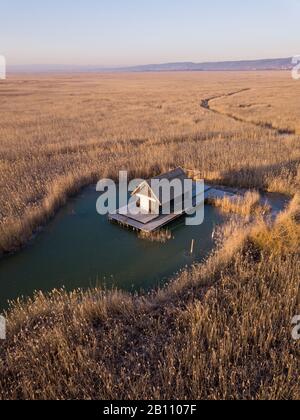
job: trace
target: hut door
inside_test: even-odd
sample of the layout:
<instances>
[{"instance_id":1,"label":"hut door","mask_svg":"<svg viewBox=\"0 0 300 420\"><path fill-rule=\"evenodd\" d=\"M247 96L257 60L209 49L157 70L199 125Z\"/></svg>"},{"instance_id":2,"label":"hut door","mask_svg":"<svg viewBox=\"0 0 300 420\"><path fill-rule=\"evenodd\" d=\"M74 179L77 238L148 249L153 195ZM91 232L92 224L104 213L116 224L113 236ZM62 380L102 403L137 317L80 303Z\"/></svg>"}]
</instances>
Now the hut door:
<instances>
[{"instance_id":1,"label":"hut door","mask_svg":"<svg viewBox=\"0 0 300 420\"><path fill-rule=\"evenodd\" d=\"M142 196L141 199L141 211L142 209L143 213L148 214L149 212L149 205L150 201L147 196Z\"/></svg>"}]
</instances>

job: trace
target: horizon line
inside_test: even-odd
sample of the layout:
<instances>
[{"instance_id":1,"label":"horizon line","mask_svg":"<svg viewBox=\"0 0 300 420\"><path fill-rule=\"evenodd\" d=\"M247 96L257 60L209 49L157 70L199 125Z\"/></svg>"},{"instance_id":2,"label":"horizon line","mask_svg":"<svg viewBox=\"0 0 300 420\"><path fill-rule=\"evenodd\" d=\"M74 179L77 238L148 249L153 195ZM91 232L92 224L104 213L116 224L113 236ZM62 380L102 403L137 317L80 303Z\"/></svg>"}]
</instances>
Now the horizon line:
<instances>
[{"instance_id":1,"label":"horizon line","mask_svg":"<svg viewBox=\"0 0 300 420\"><path fill-rule=\"evenodd\" d=\"M113 67L97 65L75 64L15 64L6 66L6 72L12 74L55 74L104 73L146 73L181 72L194 72L247 71L287 71L293 69L293 57L288 57L284 58L266 58L250 60L209 61L205 62L182 61L157 64L144 64L132 66L113 66Z\"/></svg>"},{"instance_id":2,"label":"horizon line","mask_svg":"<svg viewBox=\"0 0 300 420\"><path fill-rule=\"evenodd\" d=\"M7 67L59 67L81 67L92 68L115 69L122 69L140 67L155 66L187 64L200 65L220 64L229 63L236 63L255 62L264 61L287 60L291 60L294 56L288 56L284 57L277 57L267 58L263 57L251 59L252 58L246 59L239 58L237 59L228 59L200 61L186 61L188 60L181 61L171 61L151 62L144 64L136 63L138 64L118 65L90 64L84 64L70 63L66 64L58 63L26 63L11 64L7 63Z\"/></svg>"}]
</instances>

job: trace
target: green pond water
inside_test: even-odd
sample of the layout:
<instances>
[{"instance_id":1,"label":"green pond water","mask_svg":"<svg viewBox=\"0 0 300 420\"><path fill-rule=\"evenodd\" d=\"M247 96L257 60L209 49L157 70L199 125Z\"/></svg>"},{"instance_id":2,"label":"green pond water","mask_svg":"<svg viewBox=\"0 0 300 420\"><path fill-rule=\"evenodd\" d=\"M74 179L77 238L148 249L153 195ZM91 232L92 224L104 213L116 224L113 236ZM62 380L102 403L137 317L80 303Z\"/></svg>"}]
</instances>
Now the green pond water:
<instances>
[{"instance_id":1,"label":"green pond water","mask_svg":"<svg viewBox=\"0 0 300 420\"><path fill-rule=\"evenodd\" d=\"M22 251L0 260L0 310L6 309L8 300L14 300L19 297L31 297L38 289L46 292L63 287L69 290L99 286L114 287L128 291L148 290L166 282L175 274L184 268L204 259L214 247L212 233L217 226L225 222L226 218L217 209L210 206L205 206L205 222L199 226L186 227L184 218L169 226L174 238L165 244L155 243L139 239L136 233L109 222L107 217L98 215L96 211L96 202L99 195L92 185L87 188L79 195L71 199L42 232L35 237ZM284 201L281 196L269 197L275 211L284 208ZM190 254L192 238L196 240L194 254Z\"/></svg>"}]
</instances>

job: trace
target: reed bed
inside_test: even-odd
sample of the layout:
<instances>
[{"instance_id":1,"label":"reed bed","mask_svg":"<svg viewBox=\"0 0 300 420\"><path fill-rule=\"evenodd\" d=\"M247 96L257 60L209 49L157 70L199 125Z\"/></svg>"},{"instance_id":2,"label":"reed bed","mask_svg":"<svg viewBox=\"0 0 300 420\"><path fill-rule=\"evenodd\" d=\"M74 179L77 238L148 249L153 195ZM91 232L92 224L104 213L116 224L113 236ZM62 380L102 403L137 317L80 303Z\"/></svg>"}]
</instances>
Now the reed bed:
<instances>
[{"instance_id":1,"label":"reed bed","mask_svg":"<svg viewBox=\"0 0 300 420\"><path fill-rule=\"evenodd\" d=\"M219 208L222 212L227 213L233 213L238 214L244 217L256 215L265 215L271 212L271 207L266 204L262 204L261 199L260 193L256 191L250 191L245 193L245 195L226 196L222 198L218 198L208 199L209 203Z\"/></svg>"},{"instance_id":2,"label":"reed bed","mask_svg":"<svg viewBox=\"0 0 300 420\"><path fill-rule=\"evenodd\" d=\"M48 220L69 196L87 184L104 177L117 178L119 169L127 169L132 177L149 177L179 166L197 169L202 177L210 181L238 187L276 191L293 194L299 189L299 168L300 144L298 135L280 135L272 130L233 120L200 107L201 100L217 96L222 98L212 101L212 107L226 107L226 113L230 104L258 102L265 95L269 98L270 92L280 96L280 105L272 96L268 102L271 108L259 107L259 118L268 117L268 112L289 113L289 127L294 130L299 119L299 107L294 107L290 98L299 97L299 84L295 83L287 72L234 74L228 73L213 74L191 73L115 75L39 76L13 77L0 84L0 110L1 114L0 131L0 254L17 249L26 242L37 228ZM243 119L246 112L252 112L252 107L237 109ZM231 97L222 96L245 88L249 89Z\"/></svg>"},{"instance_id":3,"label":"reed bed","mask_svg":"<svg viewBox=\"0 0 300 420\"><path fill-rule=\"evenodd\" d=\"M272 227L253 222L247 229L239 225L226 227L223 245L206 262L182 273L167 287L148 296L134 296L121 292L96 290L72 292L54 291L49 295L37 294L33 300L13 303L8 315L8 339L0 348L0 398L5 399L196 399L300 399L299 376L300 372L299 343L291 339L291 318L300 311L299 286L299 249L289 244L278 253L272 239ZM292 205L275 223L296 223L299 244L299 219L293 215L299 212L299 202L294 201ZM276 239L286 241L284 234Z\"/></svg>"},{"instance_id":4,"label":"reed bed","mask_svg":"<svg viewBox=\"0 0 300 420\"><path fill-rule=\"evenodd\" d=\"M288 193L293 198L290 207L273 222L267 221L256 213L257 195L249 195L245 203L235 203L235 211L254 214L248 223L240 218L219 229L216 250L206 261L180 273L168 286L146 295L132 295L117 291L92 290L67 292L61 289L46 296L38 292L32 300L13 302L7 314L8 339L0 345L0 399L11 399L300 399L299 378L300 372L299 343L291 338L291 318L300 313L299 275L300 269L299 193L300 187L299 97L300 87L287 72L256 73L178 73L172 74L19 76L0 83L0 254L22 247L37 228L55 214L56 210L85 185L104 177L116 178L120 169L128 169L131 177L149 177L177 166L197 169L206 180L229 186ZM199 106L213 96L219 98L210 102L211 110ZM226 203L225 208L232 210L232 203Z\"/></svg>"},{"instance_id":5,"label":"reed bed","mask_svg":"<svg viewBox=\"0 0 300 420\"><path fill-rule=\"evenodd\" d=\"M172 233L170 230L166 229L162 229L152 232L147 232L141 231L138 233L138 237L143 240L146 240L150 242L155 242L164 244L173 238Z\"/></svg>"}]
</instances>

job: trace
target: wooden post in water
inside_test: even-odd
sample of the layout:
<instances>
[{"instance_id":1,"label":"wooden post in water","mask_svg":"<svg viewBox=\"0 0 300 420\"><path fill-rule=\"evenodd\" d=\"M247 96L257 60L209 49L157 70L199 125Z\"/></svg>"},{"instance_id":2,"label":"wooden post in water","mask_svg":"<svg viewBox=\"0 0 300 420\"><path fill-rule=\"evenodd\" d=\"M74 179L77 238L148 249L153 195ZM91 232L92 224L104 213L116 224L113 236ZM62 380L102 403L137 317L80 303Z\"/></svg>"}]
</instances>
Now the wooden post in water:
<instances>
[{"instance_id":1,"label":"wooden post in water","mask_svg":"<svg viewBox=\"0 0 300 420\"><path fill-rule=\"evenodd\" d=\"M195 240L193 238L191 245L191 256L194 252Z\"/></svg>"}]
</instances>

